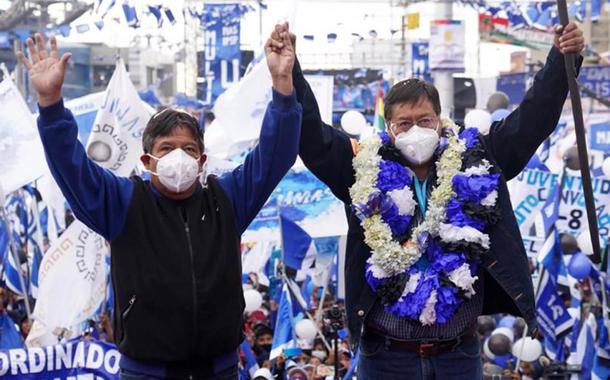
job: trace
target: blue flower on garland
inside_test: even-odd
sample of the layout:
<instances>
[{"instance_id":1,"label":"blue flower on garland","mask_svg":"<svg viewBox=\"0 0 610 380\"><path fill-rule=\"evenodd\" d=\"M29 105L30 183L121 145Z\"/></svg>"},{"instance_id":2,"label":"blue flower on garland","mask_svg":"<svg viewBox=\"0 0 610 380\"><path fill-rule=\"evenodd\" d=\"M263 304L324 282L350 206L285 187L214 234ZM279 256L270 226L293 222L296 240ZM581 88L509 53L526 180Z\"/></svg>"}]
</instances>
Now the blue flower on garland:
<instances>
[{"instance_id":1,"label":"blue flower on garland","mask_svg":"<svg viewBox=\"0 0 610 380\"><path fill-rule=\"evenodd\" d=\"M470 149L474 146L479 142L479 138L478 137L479 133L477 129L475 128L466 128L460 133L459 134L459 138L465 142L466 149Z\"/></svg>"},{"instance_id":2,"label":"blue flower on garland","mask_svg":"<svg viewBox=\"0 0 610 380\"><path fill-rule=\"evenodd\" d=\"M386 145L391 143L391 141L390 137L386 131L384 131L379 133L379 136L381 140L383 145Z\"/></svg>"},{"instance_id":3,"label":"blue flower on garland","mask_svg":"<svg viewBox=\"0 0 610 380\"><path fill-rule=\"evenodd\" d=\"M408 232L410 225L411 219L411 215L400 215L398 207L396 206L388 196L384 196L384 200L380 209L382 219L390 228L394 237L397 237L403 235Z\"/></svg>"},{"instance_id":4,"label":"blue flower on garland","mask_svg":"<svg viewBox=\"0 0 610 380\"><path fill-rule=\"evenodd\" d=\"M401 165L393 161L385 160L381 160L377 180L377 188L383 192L402 189L406 186L410 186L410 182L411 182L409 173L407 169Z\"/></svg>"},{"instance_id":5,"label":"blue flower on garland","mask_svg":"<svg viewBox=\"0 0 610 380\"><path fill-rule=\"evenodd\" d=\"M435 272L447 274L458 268L466 262L466 258L463 253L449 252L444 252L438 242L434 241L428 248L427 252L428 254L428 258L431 267Z\"/></svg>"},{"instance_id":6,"label":"blue flower on garland","mask_svg":"<svg viewBox=\"0 0 610 380\"><path fill-rule=\"evenodd\" d=\"M435 306L436 318L436 323L443 324L449 321L453 316L456 310L462 302L458 297L458 293L457 288L453 287L446 287L442 286L437 289L437 302Z\"/></svg>"},{"instance_id":7,"label":"blue flower on garland","mask_svg":"<svg viewBox=\"0 0 610 380\"><path fill-rule=\"evenodd\" d=\"M463 227L467 226L472 227L478 230L483 230L485 226L484 222L474 219L465 214L462 209L461 203L454 198L452 198L447 204L446 208L447 222L454 225L459 227Z\"/></svg>"},{"instance_id":8,"label":"blue flower on garland","mask_svg":"<svg viewBox=\"0 0 610 380\"><path fill-rule=\"evenodd\" d=\"M457 199L463 202L468 201L478 204L492 192L497 189L498 185L499 174L491 174L487 175L475 175L471 176L459 175L454 176L452 180L453 188L457 194Z\"/></svg>"},{"instance_id":9,"label":"blue flower on garland","mask_svg":"<svg viewBox=\"0 0 610 380\"><path fill-rule=\"evenodd\" d=\"M371 266L372 265L367 262L366 264L365 277L368 283L371 287L374 292L376 292L378 287L382 284L383 280L378 278L374 276L372 271L370 270Z\"/></svg>"}]
</instances>

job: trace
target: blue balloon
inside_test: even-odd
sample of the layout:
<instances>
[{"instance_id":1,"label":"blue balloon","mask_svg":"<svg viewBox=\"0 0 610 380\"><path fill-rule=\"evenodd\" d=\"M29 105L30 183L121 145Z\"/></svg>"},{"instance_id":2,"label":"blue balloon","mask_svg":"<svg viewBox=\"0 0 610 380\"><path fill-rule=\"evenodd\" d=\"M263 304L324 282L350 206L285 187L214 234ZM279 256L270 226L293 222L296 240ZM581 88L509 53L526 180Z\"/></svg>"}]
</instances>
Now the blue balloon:
<instances>
[{"instance_id":1,"label":"blue balloon","mask_svg":"<svg viewBox=\"0 0 610 380\"><path fill-rule=\"evenodd\" d=\"M499 322L498 327L506 327L512 329L516 318L514 316L508 315L506 316L504 316Z\"/></svg>"},{"instance_id":2,"label":"blue balloon","mask_svg":"<svg viewBox=\"0 0 610 380\"><path fill-rule=\"evenodd\" d=\"M591 272L592 264L588 257L584 254L580 252L576 252L572 257L568 265L568 273L576 279L581 280L588 276Z\"/></svg>"},{"instance_id":3,"label":"blue balloon","mask_svg":"<svg viewBox=\"0 0 610 380\"><path fill-rule=\"evenodd\" d=\"M501 120L507 117L510 113L510 111L506 109L499 109L495 111L491 114L491 116L492 122L496 122Z\"/></svg>"}]
</instances>

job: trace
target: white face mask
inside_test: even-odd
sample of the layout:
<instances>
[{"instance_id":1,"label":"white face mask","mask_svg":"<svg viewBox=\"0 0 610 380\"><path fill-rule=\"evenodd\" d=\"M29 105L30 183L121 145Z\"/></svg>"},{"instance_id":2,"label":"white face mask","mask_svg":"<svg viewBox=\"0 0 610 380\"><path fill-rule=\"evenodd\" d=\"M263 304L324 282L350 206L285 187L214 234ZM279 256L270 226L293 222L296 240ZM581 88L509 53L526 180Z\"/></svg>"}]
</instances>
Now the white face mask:
<instances>
[{"instance_id":1,"label":"white face mask","mask_svg":"<svg viewBox=\"0 0 610 380\"><path fill-rule=\"evenodd\" d=\"M326 359L327 355L325 351L323 350L313 350L312 352L312 356L314 356L321 360L323 363Z\"/></svg>"},{"instance_id":2,"label":"white face mask","mask_svg":"<svg viewBox=\"0 0 610 380\"><path fill-rule=\"evenodd\" d=\"M433 155L439 144L439 136L436 129L424 128L414 125L406 132L399 133L395 138L394 144L400 151L408 162L417 165L427 162Z\"/></svg>"},{"instance_id":3,"label":"white face mask","mask_svg":"<svg viewBox=\"0 0 610 380\"><path fill-rule=\"evenodd\" d=\"M160 158L148 154L148 156L158 161L156 169L156 172L150 172L154 175L158 176L160 182L171 191L177 193L183 192L192 186L199 176L199 169L198 160L189 155L179 148L171 151L171 152Z\"/></svg>"}]
</instances>

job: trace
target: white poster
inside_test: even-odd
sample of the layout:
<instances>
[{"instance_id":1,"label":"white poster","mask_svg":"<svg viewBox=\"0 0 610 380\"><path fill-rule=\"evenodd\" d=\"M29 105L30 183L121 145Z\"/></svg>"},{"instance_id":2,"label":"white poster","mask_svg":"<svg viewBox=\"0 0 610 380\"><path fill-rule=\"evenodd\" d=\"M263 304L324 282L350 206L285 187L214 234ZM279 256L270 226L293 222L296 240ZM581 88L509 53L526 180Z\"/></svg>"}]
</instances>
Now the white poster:
<instances>
[{"instance_id":1,"label":"white poster","mask_svg":"<svg viewBox=\"0 0 610 380\"><path fill-rule=\"evenodd\" d=\"M4 79L0 84L0 149L0 186L6 194L16 190L40 177L45 171L46 163L40 138L38 132L35 119L17 88L10 78L7 73Z\"/></svg>"},{"instance_id":2,"label":"white poster","mask_svg":"<svg viewBox=\"0 0 610 380\"><path fill-rule=\"evenodd\" d=\"M332 125L333 99L334 81L334 77L330 75L305 75L305 78L309 84L313 92L319 108L321 117L323 122L329 125Z\"/></svg>"},{"instance_id":3,"label":"white poster","mask_svg":"<svg viewBox=\"0 0 610 380\"><path fill-rule=\"evenodd\" d=\"M441 19L443 20L435 20L431 21L431 28L429 56L429 60L430 70L445 71L455 71L462 72L465 68L465 25L463 21L457 20Z\"/></svg>"}]
</instances>

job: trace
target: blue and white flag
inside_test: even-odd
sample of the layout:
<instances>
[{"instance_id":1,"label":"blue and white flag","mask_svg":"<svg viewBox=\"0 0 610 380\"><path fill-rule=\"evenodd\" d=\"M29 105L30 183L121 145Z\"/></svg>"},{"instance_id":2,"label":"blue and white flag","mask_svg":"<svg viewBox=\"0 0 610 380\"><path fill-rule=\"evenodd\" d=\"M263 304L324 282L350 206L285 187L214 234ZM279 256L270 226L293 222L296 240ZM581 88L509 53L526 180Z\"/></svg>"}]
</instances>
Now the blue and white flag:
<instances>
[{"instance_id":1,"label":"blue and white flag","mask_svg":"<svg viewBox=\"0 0 610 380\"><path fill-rule=\"evenodd\" d=\"M125 2L122 6L123 12L128 26L133 27L137 27L139 23L138 14L137 16L136 8L128 2Z\"/></svg>"},{"instance_id":2,"label":"blue and white flag","mask_svg":"<svg viewBox=\"0 0 610 380\"><path fill-rule=\"evenodd\" d=\"M289 267L296 270L300 270L312 244L312 238L300 227L294 222L280 213L284 260L285 264Z\"/></svg>"},{"instance_id":3,"label":"blue and white flag","mask_svg":"<svg viewBox=\"0 0 610 380\"><path fill-rule=\"evenodd\" d=\"M575 332L570 349L570 355L566 362L570 365L581 365L581 370L579 374L572 374L571 380L589 380L593 377L591 375L595 359L595 339L596 323L594 315L590 313L586 320L578 323L579 327Z\"/></svg>"},{"instance_id":4,"label":"blue and white flag","mask_svg":"<svg viewBox=\"0 0 610 380\"><path fill-rule=\"evenodd\" d=\"M605 362L607 362L607 360L603 362L601 358L597 355L594 360L593 367L591 375L591 380L605 380L610 379L610 367L606 366Z\"/></svg>"},{"instance_id":5,"label":"blue and white flag","mask_svg":"<svg viewBox=\"0 0 610 380\"><path fill-rule=\"evenodd\" d=\"M255 372L260 368L257 362L256 357L253 352L251 347L247 339L244 339L240 346L241 350L244 354L245 358L245 366L250 376L253 377Z\"/></svg>"},{"instance_id":6,"label":"blue and white flag","mask_svg":"<svg viewBox=\"0 0 610 380\"><path fill-rule=\"evenodd\" d=\"M162 10L164 10L164 13L170 23L170 24L174 25L176 24L176 20L174 16L172 11L168 8L166 7Z\"/></svg>"},{"instance_id":7,"label":"blue and white flag","mask_svg":"<svg viewBox=\"0 0 610 380\"><path fill-rule=\"evenodd\" d=\"M22 337L18 328L15 323L8 315L5 311L0 312L0 350L4 350L22 348L24 347L24 343ZM2 361L0 358L0 373L2 366Z\"/></svg>"},{"instance_id":8,"label":"blue and white flag","mask_svg":"<svg viewBox=\"0 0 610 380\"><path fill-rule=\"evenodd\" d=\"M285 348L292 348L296 347L296 338L293 326L292 300L288 286L284 284L282 291L277 314L272 344L272 348L270 353L269 360L272 360L279 356Z\"/></svg>"},{"instance_id":9,"label":"blue and white flag","mask_svg":"<svg viewBox=\"0 0 610 380\"><path fill-rule=\"evenodd\" d=\"M158 27L161 27L163 23L163 18L161 12L161 6L150 6L149 4L148 8L149 12L156 18Z\"/></svg>"},{"instance_id":10,"label":"blue and white flag","mask_svg":"<svg viewBox=\"0 0 610 380\"><path fill-rule=\"evenodd\" d=\"M557 231L554 229L545 242L541 250L538 260L544 269L539 279L538 291L536 295L536 314L539 325L549 343L547 352L552 356L555 351L554 347L558 347L561 343L562 338L569 332L573 325L573 321L566 309L562 299L558 293L557 282L558 276L566 271L561 250Z\"/></svg>"}]
</instances>

